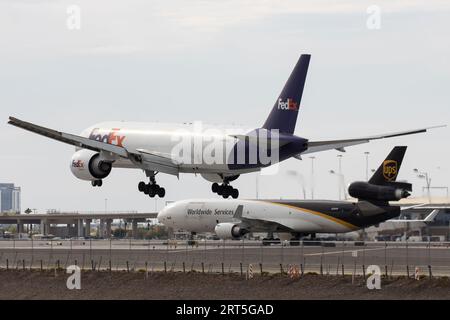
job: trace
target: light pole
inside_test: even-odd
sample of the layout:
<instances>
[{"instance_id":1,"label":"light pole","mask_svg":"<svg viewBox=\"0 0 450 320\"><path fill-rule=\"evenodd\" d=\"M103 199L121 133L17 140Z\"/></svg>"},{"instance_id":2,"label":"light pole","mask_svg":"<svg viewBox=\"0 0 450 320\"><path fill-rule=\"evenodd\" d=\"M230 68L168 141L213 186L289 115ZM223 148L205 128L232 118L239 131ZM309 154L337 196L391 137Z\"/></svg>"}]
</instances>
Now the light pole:
<instances>
[{"instance_id":1,"label":"light pole","mask_svg":"<svg viewBox=\"0 0 450 320\"><path fill-rule=\"evenodd\" d=\"M412 170L417 174L418 179L419 178L425 179L427 187L427 192L429 203L431 203L431 197L430 190L431 182L431 178L427 172L423 172L419 171L420 170L416 168Z\"/></svg>"},{"instance_id":2,"label":"light pole","mask_svg":"<svg viewBox=\"0 0 450 320\"><path fill-rule=\"evenodd\" d=\"M303 198L306 199L306 191L304 187L304 179L302 174L294 170L289 170L288 169L287 174L294 177L298 177L300 185L302 189L303 193Z\"/></svg>"},{"instance_id":3,"label":"light pole","mask_svg":"<svg viewBox=\"0 0 450 320\"><path fill-rule=\"evenodd\" d=\"M311 196L313 200L314 198L314 185L315 187L314 180L314 164L315 156L312 156L308 158L312 159L311 160Z\"/></svg>"},{"instance_id":4,"label":"light pole","mask_svg":"<svg viewBox=\"0 0 450 320\"><path fill-rule=\"evenodd\" d=\"M337 156L339 164L338 169L339 167L339 172L338 172L341 177L343 177L342 170L342 159L343 155L339 154ZM341 199L342 188L342 184L340 182L339 187L339 199ZM345 194L345 189L344 191L344 196Z\"/></svg>"},{"instance_id":5,"label":"light pole","mask_svg":"<svg viewBox=\"0 0 450 320\"><path fill-rule=\"evenodd\" d=\"M259 199L259 178L260 172L257 172L256 175L255 183L256 185L256 199Z\"/></svg>"},{"instance_id":6,"label":"light pole","mask_svg":"<svg viewBox=\"0 0 450 320\"><path fill-rule=\"evenodd\" d=\"M342 194L341 190L343 185L343 191L344 189L343 195L344 193L344 198L346 201L347 197L345 188L345 184L344 175L336 172L333 170L329 170L329 173L332 174L337 175L339 179L339 200L342 200L341 194Z\"/></svg>"},{"instance_id":7,"label":"light pole","mask_svg":"<svg viewBox=\"0 0 450 320\"><path fill-rule=\"evenodd\" d=\"M368 181L369 180L368 175L368 170L369 172L368 166L369 168L369 163L368 159L370 152L367 151L365 152L364 153L366 157L366 181Z\"/></svg>"}]
</instances>

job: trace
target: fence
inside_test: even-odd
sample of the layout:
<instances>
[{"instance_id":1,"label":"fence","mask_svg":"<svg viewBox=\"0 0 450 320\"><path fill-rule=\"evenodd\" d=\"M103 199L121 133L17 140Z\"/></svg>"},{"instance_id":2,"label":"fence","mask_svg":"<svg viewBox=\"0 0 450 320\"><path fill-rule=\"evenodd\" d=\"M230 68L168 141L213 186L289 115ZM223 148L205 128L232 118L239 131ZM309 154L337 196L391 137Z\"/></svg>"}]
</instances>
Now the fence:
<instances>
[{"instance_id":1,"label":"fence","mask_svg":"<svg viewBox=\"0 0 450 320\"><path fill-rule=\"evenodd\" d=\"M245 273L249 265L253 266L253 273L287 273L290 266L297 266L301 274L312 272L324 275L341 275L346 274L363 275L368 265L378 265L386 276L405 275L413 277L417 268L422 275L431 276L450 276L450 242L366 242L338 241L334 242L312 241L287 242L269 245L264 245L259 241L240 240L194 241L176 241L136 240L130 239L114 240L10 240L0 240L0 268L15 269L42 269L63 268L75 264L83 269L102 270L112 270L183 271L226 273L230 272Z\"/></svg>"}]
</instances>

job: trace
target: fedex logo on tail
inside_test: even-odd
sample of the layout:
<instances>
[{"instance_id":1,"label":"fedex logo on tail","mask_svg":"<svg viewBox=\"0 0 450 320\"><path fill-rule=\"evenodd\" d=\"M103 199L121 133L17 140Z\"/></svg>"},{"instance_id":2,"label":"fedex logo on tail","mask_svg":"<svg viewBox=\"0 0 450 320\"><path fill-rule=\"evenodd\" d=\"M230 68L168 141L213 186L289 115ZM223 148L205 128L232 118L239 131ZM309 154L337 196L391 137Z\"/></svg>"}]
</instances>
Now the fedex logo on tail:
<instances>
[{"instance_id":1,"label":"fedex logo on tail","mask_svg":"<svg viewBox=\"0 0 450 320\"><path fill-rule=\"evenodd\" d=\"M100 128L94 128L89 137L89 139L98 141L118 146L123 147L123 141L125 140L126 136L124 135L120 135L120 129L113 129L109 131L105 131L98 129Z\"/></svg>"},{"instance_id":2,"label":"fedex logo on tail","mask_svg":"<svg viewBox=\"0 0 450 320\"><path fill-rule=\"evenodd\" d=\"M298 103L296 102L292 99L288 98L287 101L282 101L282 100L280 97L278 100L278 110L287 110L298 111L299 109Z\"/></svg>"}]
</instances>

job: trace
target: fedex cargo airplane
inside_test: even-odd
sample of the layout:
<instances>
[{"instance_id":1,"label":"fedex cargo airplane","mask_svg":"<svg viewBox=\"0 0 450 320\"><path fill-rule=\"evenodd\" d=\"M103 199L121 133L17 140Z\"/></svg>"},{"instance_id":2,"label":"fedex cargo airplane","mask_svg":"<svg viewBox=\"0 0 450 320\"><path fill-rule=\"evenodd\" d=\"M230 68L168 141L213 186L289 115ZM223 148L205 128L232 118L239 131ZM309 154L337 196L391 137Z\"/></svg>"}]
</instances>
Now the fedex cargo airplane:
<instances>
[{"instance_id":1,"label":"fedex cargo airplane","mask_svg":"<svg viewBox=\"0 0 450 320\"><path fill-rule=\"evenodd\" d=\"M407 131L342 140L316 141L294 135L296 123L311 55L303 54L299 59L262 127L247 131L220 130L215 126L206 126L204 131L199 131L195 124L175 124L132 122L107 122L95 124L78 135L58 131L10 117L8 123L21 128L76 147L76 151L70 162L71 171L77 178L88 181L95 187L100 187L113 168L133 168L143 170L149 179L148 183L141 181L138 185L138 190L152 197L165 197L165 189L157 184L155 176L159 173L174 175L178 177L180 173L190 173L199 174L212 183L212 191L226 198L230 196L237 199L239 192L229 184L242 174L259 171L263 168L293 157L299 159L304 154L333 149L344 151L345 147L368 142L372 140L424 132L432 127Z\"/></svg>"},{"instance_id":2,"label":"fedex cargo airplane","mask_svg":"<svg viewBox=\"0 0 450 320\"><path fill-rule=\"evenodd\" d=\"M274 242L273 233L290 237L294 245L299 239L309 235L314 239L316 233L346 233L368 227L399 216L401 211L399 206L390 205L388 201L395 201L409 196L413 186L407 182L395 182L407 147L398 146L393 149L368 182L354 182L349 187L349 194L358 200L357 202L341 201L307 200L224 200L216 199L184 200L168 204L158 215L158 221L169 227L179 230L189 231L193 233L215 232L220 239L238 239L247 233L256 232L267 232L270 236L265 241L265 245Z\"/></svg>"}]
</instances>

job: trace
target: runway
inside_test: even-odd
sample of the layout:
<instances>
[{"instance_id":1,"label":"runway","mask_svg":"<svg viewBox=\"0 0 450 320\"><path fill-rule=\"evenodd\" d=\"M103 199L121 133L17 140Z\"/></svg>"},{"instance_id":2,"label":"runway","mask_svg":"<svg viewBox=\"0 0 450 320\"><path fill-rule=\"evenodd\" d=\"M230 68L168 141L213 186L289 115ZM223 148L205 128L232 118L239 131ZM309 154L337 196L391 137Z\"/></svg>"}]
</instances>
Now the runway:
<instances>
[{"instance_id":1,"label":"runway","mask_svg":"<svg viewBox=\"0 0 450 320\"><path fill-rule=\"evenodd\" d=\"M197 241L193 246L184 241L122 240L63 240L45 241L18 240L14 241L0 241L0 267L12 269L37 268L49 269L57 267L63 268L75 264L84 269L96 269L166 271L232 272L246 272L251 263L253 272L288 272L289 266L296 265L303 273L312 272L327 274L362 274L369 264L379 266L383 274L396 275L413 275L417 267L420 274L427 275L450 275L450 243L435 243L365 242L367 243L341 242L313 243L315 245L299 244L298 246L280 245L263 246L259 241Z\"/></svg>"}]
</instances>

